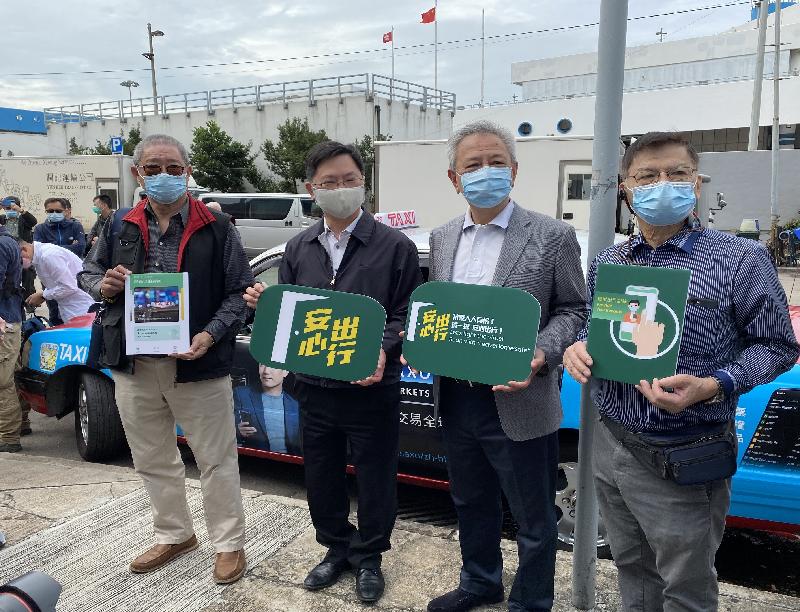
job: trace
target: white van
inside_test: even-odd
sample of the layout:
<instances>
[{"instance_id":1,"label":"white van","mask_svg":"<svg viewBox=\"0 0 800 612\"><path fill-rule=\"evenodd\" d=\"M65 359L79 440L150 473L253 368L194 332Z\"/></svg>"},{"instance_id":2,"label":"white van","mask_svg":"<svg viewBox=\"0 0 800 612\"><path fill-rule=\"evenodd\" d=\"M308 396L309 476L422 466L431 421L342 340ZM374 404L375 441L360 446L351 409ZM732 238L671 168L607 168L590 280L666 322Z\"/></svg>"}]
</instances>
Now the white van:
<instances>
[{"instance_id":1,"label":"white van","mask_svg":"<svg viewBox=\"0 0 800 612\"><path fill-rule=\"evenodd\" d=\"M254 257L262 252L285 242L317 221L323 213L308 194L271 193L203 193L199 199L205 203L218 202L224 212L232 216L238 229L248 258Z\"/></svg>"}]
</instances>

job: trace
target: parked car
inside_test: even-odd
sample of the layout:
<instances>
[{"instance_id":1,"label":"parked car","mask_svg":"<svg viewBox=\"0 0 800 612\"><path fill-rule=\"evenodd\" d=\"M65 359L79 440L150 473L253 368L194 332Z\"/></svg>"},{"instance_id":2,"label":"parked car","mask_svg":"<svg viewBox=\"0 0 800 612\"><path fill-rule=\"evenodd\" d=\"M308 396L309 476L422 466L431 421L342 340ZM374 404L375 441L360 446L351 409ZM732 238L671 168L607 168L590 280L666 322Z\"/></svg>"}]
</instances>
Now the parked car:
<instances>
[{"instance_id":1,"label":"parked car","mask_svg":"<svg viewBox=\"0 0 800 612\"><path fill-rule=\"evenodd\" d=\"M252 258L269 249L286 242L293 236L302 231L322 216L322 212L309 195L305 194L273 193L217 193L212 192L203 194L198 198L205 203L214 201L219 203L223 211L232 216L239 232L247 255Z\"/></svg>"},{"instance_id":2,"label":"parked car","mask_svg":"<svg viewBox=\"0 0 800 612\"><path fill-rule=\"evenodd\" d=\"M736 415L736 428L739 439L739 469L733 480L733 495L727 524L800 536L800 364L771 383L759 387L741 397ZM86 461L101 461L112 458L124 448L124 437L113 399L113 382L109 370L96 371L85 366L93 314L74 319L68 324L31 335L29 357L16 375L20 396L40 413L61 418L74 413L78 450ZM284 416L281 424L258 415L262 376L276 376L262 371L249 352L249 329L245 328L237 338L233 374L234 398L240 454L302 464L298 407L292 396L293 378L290 374L283 382ZM433 377L429 372L415 373L406 368L402 375L400 419L400 481L426 487L447 488L446 457L441 446L439 422L434 416ZM580 386L565 372L562 384L564 415L559 435L560 445L559 481L555 502L559 519L559 538L564 546L572 546L576 503L577 447L579 424ZM254 258L250 264L258 280L275 285L283 251L283 244ZM410 232L418 247L423 275L427 280L428 266L428 233ZM587 232L578 232L578 239L585 252L588 239ZM598 547L606 547L602 522L598 534ZM792 308L792 316L800 329L800 308Z\"/></svg>"}]
</instances>

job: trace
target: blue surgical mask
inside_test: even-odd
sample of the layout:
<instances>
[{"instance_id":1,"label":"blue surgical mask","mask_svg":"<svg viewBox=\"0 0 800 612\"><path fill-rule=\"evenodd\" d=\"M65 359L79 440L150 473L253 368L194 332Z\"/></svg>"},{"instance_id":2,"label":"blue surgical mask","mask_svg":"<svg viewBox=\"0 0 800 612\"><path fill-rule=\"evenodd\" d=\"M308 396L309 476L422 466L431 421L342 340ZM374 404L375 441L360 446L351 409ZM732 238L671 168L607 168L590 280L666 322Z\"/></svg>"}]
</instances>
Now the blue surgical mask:
<instances>
[{"instance_id":1,"label":"blue surgical mask","mask_svg":"<svg viewBox=\"0 0 800 612\"><path fill-rule=\"evenodd\" d=\"M666 226L676 224L684 220L690 215L696 204L695 184L690 182L660 182L653 184L634 188L632 207L636 216L648 224L655 226Z\"/></svg>"},{"instance_id":2,"label":"blue surgical mask","mask_svg":"<svg viewBox=\"0 0 800 612\"><path fill-rule=\"evenodd\" d=\"M7 210L6 209L5 214L7 218L14 218L18 217L18 212L13 210Z\"/></svg>"},{"instance_id":3,"label":"blue surgical mask","mask_svg":"<svg viewBox=\"0 0 800 612\"><path fill-rule=\"evenodd\" d=\"M498 205L509 196L512 186L512 172L510 167L493 167L485 166L477 170L460 175L463 194L469 203L478 208L491 208Z\"/></svg>"},{"instance_id":4,"label":"blue surgical mask","mask_svg":"<svg viewBox=\"0 0 800 612\"><path fill-rule=\"evenodd\" d=\"M162 173L157 175L144 177L145 189L150 199L162 204L171 204L175 202L187 192L187 181L185 175L174 176L166 173Z\"/></svg>"},{"instance_id":5,"label":"blue surgical mask","mask_svg":"<svg viewBox=\"0 0 800 612\"><path fill-rule=\"evenodd\" d=\"M55 212L53 213L48 213L47 216L48 221L52 223L58 223L62 222L65 218L64 212Z\"/></svg>"}]
</instances>

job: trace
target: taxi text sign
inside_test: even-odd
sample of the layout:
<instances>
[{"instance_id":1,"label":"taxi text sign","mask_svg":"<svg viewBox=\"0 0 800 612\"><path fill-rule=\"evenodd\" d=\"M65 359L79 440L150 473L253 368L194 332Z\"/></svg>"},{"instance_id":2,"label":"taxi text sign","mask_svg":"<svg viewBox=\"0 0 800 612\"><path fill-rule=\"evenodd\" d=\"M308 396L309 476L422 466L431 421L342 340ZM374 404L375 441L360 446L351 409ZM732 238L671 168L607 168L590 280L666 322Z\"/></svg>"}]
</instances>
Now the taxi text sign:
<instances>
[{"instance_id":1,"label":"taxi text sign","mask_svg":"<svg viewBox=\"0 0 800 612\"><path fill-rule=\"evenodd\" d=\"M690 270L628 265L600 264L597 269L596 282L588 333L587 349L593 359L592 376L636 385L643 379L663 378L675 375L680 346L691 274Z\"/></svg>"},{"instance_id":2,"label":"taxi text sign","mask_svg":"<svg viewBox=\"0 0 800 612\"><path fill-rule=\"evenodd\" d=\"M411 296L403 346L404 357L414 368L444 376L488 384L504 384L512 380L523 381L529 376L538 332L541 310L539 302L531 295L519 289L444 282L429 282L417 288Z\"/></svg>"},{"instance_id":3,"label":"taxi text sign","mask_svg":"<svg viewBox=\"0 0 800 612\"><path fill-rule=\"evenodd\" d=\"M376 369L385 326L386 315L384 309L377 301L365 296L341 292L290 285L276 285L266 289L260 296L250 343L250 352L259 363L293 372L346 381L360 380L373 374Z\"/></svg>"}]
</instances>

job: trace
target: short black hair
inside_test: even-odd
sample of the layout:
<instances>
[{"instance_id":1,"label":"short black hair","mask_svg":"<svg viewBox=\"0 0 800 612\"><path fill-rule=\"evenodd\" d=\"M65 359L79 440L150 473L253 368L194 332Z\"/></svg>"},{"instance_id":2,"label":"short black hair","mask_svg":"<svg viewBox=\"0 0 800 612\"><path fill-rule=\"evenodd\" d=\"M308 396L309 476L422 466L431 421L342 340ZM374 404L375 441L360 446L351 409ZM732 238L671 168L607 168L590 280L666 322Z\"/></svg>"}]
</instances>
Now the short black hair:
<instances>
[{"instance_id":1,"label":"short black hair","mask_svg":"<svg viewBox=\"0 0 800 612\"><path fill-rule=\"evenodd\" d=\"M336 141L324 141L313 146L308 153L305 162L305 169L307 180L311 180L322 163L328 160L341 155L348 155L352 158L362 175L364 174L364 163L358 148L351 144L346 145Z\"/></svg>"},{"instance_id":2,"label":"short black hair","mask_svg":"<svg viewBox=\"0 0 800 612\"><path fill-rule=\"evenodd\" d=\"M641 304L640 300L636 299L630 299L628 303L630 304L635 303L640 305Z\"/></svg>"},{"instance_id":3,"label":"short black hair","mask_svg":"<svg viewBox=\"0 0 800 612\"><path fill-rule=\"evenodd\" d=\"M683 134L679 132L648 132L640 137L628 147L622 159L620 169L622 177L625 178L631 166L635 156L642 151L656 149L671 145L679 145L685 148L695 166L699 163L699 156L695 148Z\"/></svg>"},{"instance_id":4,"label":"short black hair","mask_svg":"<svg viewBox=\"0 0 800 612\"><path fill-rule=\"evenodd\" d=\"M61 202L63 205L65 209L71 210L71 202L66 198L58 198Z\"/></svg>"},{"instance_id":5,"label":"short black hair","mask_svg":"<svg viewBox=\"0 0 800 612\"><path fill-rule=\"evenodd\" d=\"M99 200L104 203L104 204L110 208L112 206L112 202L111 197L106 194L99 194L93 198L93 202L95 200Z\"/></svg>"},{"instance_id":6,"label":"short black hair","mask_svg":"<svg viewBox=\"0 0 800 612\"><path fill-rule=\"evenodd\" d=\"M63 198L53 197L48 197L44 202L44 207L46 208L48 204L55 202L57 202L62 205L62 207L66 208L66 205Z\"/></svg>"}]
</instances>

